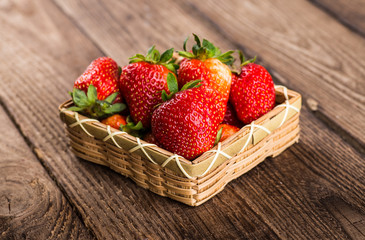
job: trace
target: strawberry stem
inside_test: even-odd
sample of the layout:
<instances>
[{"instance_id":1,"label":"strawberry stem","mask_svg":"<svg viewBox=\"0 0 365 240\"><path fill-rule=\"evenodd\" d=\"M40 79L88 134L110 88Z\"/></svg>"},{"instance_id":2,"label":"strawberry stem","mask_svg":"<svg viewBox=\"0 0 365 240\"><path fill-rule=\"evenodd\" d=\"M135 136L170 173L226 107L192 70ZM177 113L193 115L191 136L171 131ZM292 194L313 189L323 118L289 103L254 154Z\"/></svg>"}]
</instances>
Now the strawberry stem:
<instances>
[{"instance_id":1,"label":"strawberry stem","mask_svg":"<svg viewBox=\"0 0 365 240\"><path fill-rule=\"evenodd\" d=\"M246 60L244 55L242 51L239 50L238 53L239 51L239 56L241 64L240 65L241 67L250 63L254 63L256 60L256 56L252 59Z\"/></svg>"},{"instance_id":2,"label":"strawberry stem","mask_svg":"<svg viewBox=\"0 0 365 240\"><path fill-rule=\"evenodd\" d=\"M141 54L137 54L129 59L130 59L130 63L143 62L147 62L153 64L157 64L165 66L167 69L175 73L176 73L176 69L178 68L178 65L174 64L174 59L172 59L174 50L173 48L167 50L163 53L160 56L160 52L156 49L155 50L155 46L150 47L150 48L145 56Z\"/></svg>"},{"instance_id":3,"label":"strawberry stem","mask_svg":"<svg viewBox=\"0 0 365 240\"><path fill-rule=\"evenodd\" d=\"M122 131L126 132L131 135L137 137L142 137L144 129L143 126L142 122L140 120L136 125L133 121L130 115L129 115L126 120L127 123L125 125L121 124L119 129Z\"/></svg>"},{"instance_id":4,"label":"strawberry stem","mask_svg":"<svg viewBox=\"0 0 365 240\"><path fill-rule=\"evenodd\" d=\"M183 47L184 51L180 51L179 54L180 56L191 59L198 59L202 61L204 61L207 59L212 58L216 58L222 62L228 65L232 65L234 61L234 59L232 55L231 54L235 51L229 51L225 53L222 54L219 48L214 46L212 43L205 39L201 42L199 38L196 34L193 34L196 43L192 48L192 52L190 52L186 51L186 47L188 39L188 36L184 42Z\"/></svg>"},{"instance_id":5,"label":"strawberry stem","mask_svg":"<svg viewBox=\"0 0 365 240\"><path fill-rule=\"evenodd\" d=\"M97 100L97 90L91 83L87 90L87 94L83 91L74 87L71 97L75 105L67 109L69 110L79 112L80 112L90 117L97 119L104 118L115 113L118 113L122 111L126 108L126 104L120 103L112 104L117 97L118 93L114 93L110 95L104 100Z\"/></svg>"},{"instance_id":6,"label":"strawberry stem","mask_svg":"<svg viewBox=\"0 0 365 240\"><path fill-rule=\"evenodd\" d=\"M164 90L161 91L161 97L163 102L165 102L169 100L178 92L179 92L177 79L176 78L174 74L170 73L168 73L167 80L167 85L170 92L170 94L166 94L168 93ZM200 87L201 86L200 82L202 82L202 80L198 79L199 80L194 80L187 83L179 90L182 91L183 91L187 89ZM161 104L159 104L155 106L155 108L159 106Z\"/></svg>"}]
</instances>

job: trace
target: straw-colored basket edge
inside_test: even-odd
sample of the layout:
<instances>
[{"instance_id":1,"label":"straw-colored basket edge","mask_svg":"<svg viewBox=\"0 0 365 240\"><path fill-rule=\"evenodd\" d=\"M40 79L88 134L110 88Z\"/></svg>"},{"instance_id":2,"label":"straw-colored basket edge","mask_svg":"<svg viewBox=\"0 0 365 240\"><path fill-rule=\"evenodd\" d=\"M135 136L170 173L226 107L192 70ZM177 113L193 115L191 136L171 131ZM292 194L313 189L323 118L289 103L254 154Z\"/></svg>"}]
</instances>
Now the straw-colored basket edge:
<instances>
[{"instance_id":1,"label":"straw-colored basket edge","mask_svg":"<svg viewBox=\"0 0 365 240\"><path fill-rule=\"evenodd\" d=\"M244 126L240 131L231 137L193 161L189 161L180 156L176 155L156 146L105 125L96 120L87 118L74 112L66 110L73 103L69 101L59 106L61 118L68 128L81 128L88 134L100 140L113 144L118 147L132 151L136 154L140 155L145 160L162 166L174 172L183 178L194 179L202 178L216 168L236 155L239 151L244 152L252 146L258 143L276 129L284 124L295 115L298 114L301 107L301 97L299 93L289 90L282 86L276 86L276 90L277 98L282 98L284 104L279 105L268 113L249 125ZM241 148L245 145L245 149ZM100 161L99 164L104 164Z\"/></svg>"}]
</instances>

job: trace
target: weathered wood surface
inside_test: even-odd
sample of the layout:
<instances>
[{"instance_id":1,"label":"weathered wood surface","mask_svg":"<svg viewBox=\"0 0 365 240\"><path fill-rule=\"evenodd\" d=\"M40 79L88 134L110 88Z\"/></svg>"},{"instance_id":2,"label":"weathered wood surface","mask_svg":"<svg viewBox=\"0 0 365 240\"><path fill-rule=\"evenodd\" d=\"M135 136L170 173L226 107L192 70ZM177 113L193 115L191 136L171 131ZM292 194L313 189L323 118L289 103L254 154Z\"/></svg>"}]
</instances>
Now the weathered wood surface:
<instances>
[{"instance_id":1,"label":"weathered wood surface","mask_svg":"<svg viewBox=\"0 0 365 240\"><path fill-rule=\"evenodd\" d=\"M0 13L1 29L0 44L2 51L0 58L0 76L4 91L0 91L0 97L25 138L37 149L38 157L80 215L86 226L100 239L203 239L236 239L240 238L275 239L365 239L364 225L365 221L365 158L308 110L305 106L301 118L302 132L301 141L274 159L268 159L256 168L229 184L224 191L200 207L193 208L159 196L138 187L131 181L106 168L77 159L68 149L67 140L57 113L57 105L68 98L67 91L71 89L73 81L84 69L92 59L105 54L113 57L121 64L127 64L127 58L138 52L144 52L155 42L158 48L179 47L186 35L193 31L228 49L237 46L233 39L242 36L224 32L211 26L224 23L224 19L203 17L199 12L205 11L198 2L178 4L172 1L127 1L123 2L111 1L59 1L54 5L48 1L22 1L17 4L2 5ZM247 39L257 37L265 46L240 41L240 47L246 47L258 53L262 60L270 66L282 82L305 93L305 98L317 96L309 94L313 91L332 89L327 83L310 84L301 82L309 76L320 74L327 80L326 62L308 74L301 71L300 77L292 78L291 70L297 73L303 65L299 60L293 61L293 53L310 54L286 42L287 51L278 49L263 40L261 34L247 36ZM352 76L361 76L361 70L355 66L331 65L333 57L326 59L335 71L345 70L350 85L360 83ZM286 70L281 59L273 59L272 48L290 58ZM333 24L321 11L314 9L319 18ZM260 16L255 2L250 2L252 12ZM288 16L274 7L273 16ZM350 41L363 42L347 31ZM326 98L337 103L337 99L328 93ZM259 24L263 27L268 24L264 16ZM291 21L307 23L312 21L300 19ZM313 48L318 48L328 49L324 46L313 44ZM353 54L353 48L341 46ZM358 105L350 105L349 109L354 111ZM295 8L299 16L302 10ZM302 58L308 62L309 57Z\"/></svg>"},{"instance_id":2,"label":"weathered wood surface","mask_svg":"<svg viewBox=\"0 0 365 240\"><path fill-rule=\"evenodd\" d=\"M344 0L338 0L334 1L328 0L309 0L323 9L339 21L341 22L354 31L360 34L365 37L365 0L350 0L352 1Z\"/></svg>"},{"instance_id":3,"label":"weathered wood surface","mask_svg":"<svg viewBox=\"0 0 365 240\"><path fill-rule=\"evenodd\" d=\"M233 49L242 48L252 55L258 55L260 59L282 83L301 92L306 100L312 100L318 104L316 111L321 118L329 123L331 127L339 132L358 149L365 149L365 136L361 130L365 128L365 85L363 80L365 76L365 39L351 32L339 23L306 1L238 1L230 0L222 4L216 0L202 1L193 0L186 2L167 3L160 1L151 4L144 1L126 2L111 1L106 3L97 1L57 1L61 8L74 19L98 46L107 54L112 56L122 64L127 63L127 57L133 56L137 52L144 52L150 45L155 44L164 48L173 46L181 50L181 43L192 30L204 36L225 49ZM104 9L103 13L89 10L88 6L94 6L98 9ZM128 45L127 49L120 46Z\"/></svg>"},{"instance_id":4,"label":"weathered wood surface","mask_svg":"<svg viewBox=\"0 0 365 240\"><path fill-rule=\"evenodd\" d=\"M0 106L0 132L1 132L0 145L0 239L95 239L88 230L77 215L65 197L60 190L47 174L11 121L4 110Z\"/></svg>"},{"instance_id":5,"label":"weathered wood surface","mask_svg":"<svg viewBox=\"0 0 365 240\"><path fill-rule=\"evenodd\" d=\"M189 11L194 11L218 33L223 37L225 36L234 44L248 49L256 55L269 67L274 75L286 85L299 91L303 94L305 100L311 99L318 103L317 114L332 128L341 132L347 140L352 142L357 148L365 153L365 137L363 129L365 129L365 66L365 39L351 31L334 19L307 1L246 1L232 0L218 8L219 1L214 0L204 1L191 0L184 7Z\"/></svg>"}]
</instances>

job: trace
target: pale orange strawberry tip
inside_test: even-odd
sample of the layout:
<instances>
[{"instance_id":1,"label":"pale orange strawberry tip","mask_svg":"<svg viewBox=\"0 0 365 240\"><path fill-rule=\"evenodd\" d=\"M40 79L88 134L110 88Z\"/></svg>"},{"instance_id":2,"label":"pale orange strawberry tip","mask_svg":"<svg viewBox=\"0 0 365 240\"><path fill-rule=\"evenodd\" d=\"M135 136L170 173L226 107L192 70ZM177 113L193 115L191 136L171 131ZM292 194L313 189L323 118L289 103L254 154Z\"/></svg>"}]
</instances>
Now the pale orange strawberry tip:
<instances>
[{"instance_id":1,"label":"pale orange strawberry tip","mask_svg":"<svg viewBox=\"0 0 365 240\"><path fill-rule=\"evenodd\" d=\"M222 142L240 130L241 129L237 127L232 125L226 124L220 124L218 127L219 131L221 131L221 135L219 140L217 141Z\"/></svg>"},{"instance_id":2,"label":"pale orange strawberry tip","mask_svg":"<svg viewBox=\"0 0 365 240\"><path fill-rule=\"evenodd\" d=\"M102 120L101 122L104 124L108 125L114 128L119 130L121 125L126 125L126 117L119 114L115 114L107 118Z\"/></svg>"},{"instance_id":3,"label":"pale orange strawberry tip","mask_svg":"<svg viewBox=\"0 0 365 240\"><path fill-rule=\"evenodd\" d=\"M191 59L181 62L178 71L178 83L180 87L189 82L196 79L202 79L202 86L208 86L218 91L221 101L220 101L223 106L225 106L228 100L229 96L230 86L231 88L232 75L230 70L228 66L224 64L219 60L214 58L213 58L203 61L196 59ZM221 109L224 110L224 107ZM223 119L223 114L222 119Z\"/></svg>"}]
</instances>

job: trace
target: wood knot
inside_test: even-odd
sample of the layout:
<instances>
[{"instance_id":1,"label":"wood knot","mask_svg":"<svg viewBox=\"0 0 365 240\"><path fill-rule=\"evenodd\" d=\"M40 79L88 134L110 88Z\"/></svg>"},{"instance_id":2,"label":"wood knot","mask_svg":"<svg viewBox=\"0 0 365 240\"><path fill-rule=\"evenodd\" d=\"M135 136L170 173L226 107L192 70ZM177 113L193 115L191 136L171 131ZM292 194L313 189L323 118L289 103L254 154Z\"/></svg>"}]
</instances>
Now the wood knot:
<instances>
[{"instance_id":1,"label":"wood knot","mask_svg":"<svg viewBox=\"0 0 365 240\"><path fill-rule=\"evenodd\" d=\"M311 98L308 98L306 102L307 104L307 105L312 112L314 112L318 110L318 105L319 105L317 101Z\"/></svg>"},{"instance_id":2,"label":"wood knot","mask_svg":"<svg viewBox=\"0 0 365 240\"><path fill-rule=\"evenodd\" d=\"M43 183L39 182L38 177L29 182L27 179L19 176L14 176L14 174L8 176L2 184L0 184L0 216L16 216L32 209L42 201L44 197L44 191L45 191Z\"/></svg>"}]
</instances>

